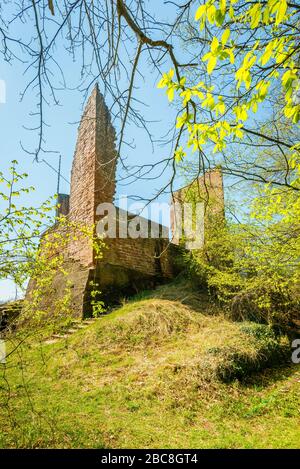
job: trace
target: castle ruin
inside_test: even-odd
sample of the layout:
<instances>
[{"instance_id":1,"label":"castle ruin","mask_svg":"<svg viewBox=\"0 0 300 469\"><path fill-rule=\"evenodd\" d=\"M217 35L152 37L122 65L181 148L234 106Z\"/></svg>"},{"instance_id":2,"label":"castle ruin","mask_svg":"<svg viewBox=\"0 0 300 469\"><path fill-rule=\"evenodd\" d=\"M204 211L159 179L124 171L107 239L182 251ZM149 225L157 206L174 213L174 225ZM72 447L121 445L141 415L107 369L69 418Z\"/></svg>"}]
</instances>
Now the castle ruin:
<instances>
[{"instance_id":1,"label":"castle ruin","mask_svg":"<svg viewBox=\"0 0 300 469\"><path fill-rule=\"evenodd\" d=\"M159 237L123 237L118 231L115 237L105 237L106 250L104 248L102 260L96 259L93 247L90 242L79 239L71 241L64 255L65 261L64 269L68 272L68 280L71 286L71 308L75 317L86 317L91 315L91 282L97 283L102 293L102 299L107 303L112 303L118 298L132 294L144 289L152 288L157 284L173 278L177 272L174 260L179 251L179 238L169 239L167 228L157 224ZM72 167L70 195L58 194L58 214L66 216L71 222L92 226L98 223L101 217L97 212L97 207L102 203L113 204L116 187L116 170L117 156L115 131L111 122L110 113L96 84L88 100L81 119ZM219 170L199 179L199 185L209 193L216 193L223 211L224 206L222 176ZM53 282L53 299L47 299L50 303L63 295L65 280L62 274L58 272ZM173 194L171 205L183 200L184 189ZM171 227L173 234L176 230L176 217L171 209ZM35 284L30 282L26 294L28 299ZM116 215L119 219L122 211L116 207ZM129 222L136 216L127 213ZM60 229L56 224L51 230ZM144 224L150 221L143 219Z\"/></svg>"}]
</instances>

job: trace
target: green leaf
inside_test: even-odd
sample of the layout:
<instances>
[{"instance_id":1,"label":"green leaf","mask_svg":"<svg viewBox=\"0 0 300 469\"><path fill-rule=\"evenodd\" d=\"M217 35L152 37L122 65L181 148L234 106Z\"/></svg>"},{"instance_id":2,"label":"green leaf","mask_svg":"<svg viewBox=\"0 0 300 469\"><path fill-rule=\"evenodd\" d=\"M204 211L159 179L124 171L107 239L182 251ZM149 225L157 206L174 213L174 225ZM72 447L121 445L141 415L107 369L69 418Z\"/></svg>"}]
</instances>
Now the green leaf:
<instances>
[{"instance_id":1,"label":"green leaf","mask_svg":"<svg viewBox=\"0 0 300 469\"><path fill-rule=\"evenodd\" d=\"M216 11L216 7L213 5L212 5L207 8L207 15L208 21L212 24L214 23L215 19Z\"/></svg>"},{"instance_id":2,"label":"green leaf","mask_svg":"<svg viewBox=\"0 0 300 469\"><path fill-rule=\"evenodd\" d=\"M157 88L163 88L167 85L166 84L165 78L162 78L159 82L157 86Z\"/></svg>"},{"instance_id":3,"label":"green leaf","mask_svg":"<svg viewBox=\"0 0 300 469\"><path fill-rule=\"evenodd\" d=\"M230 28L226 29L222 35L221 41L224 46L227 42L230 36L230 29L228 29Z\"/></svg>"},{"instance_id":4,"label":"green leaf","mask_svg":"<svg viewBox=\"0 0 300 469\"><path fill-rule=\"evenodd\" d=\"M219 46L219 42L217 38L215 37L214 37L211 43L211 50L212 52L216 52L216 51Z\"/></svg>"},{"instance_id":5,"label":"green leaf","mask_svg":"<svg viewBox=\"0 0 300 469\"><path fill-rule=\"evenodd\" d=\"M217 57L213 56L211 56L208 62L207 66L207 70L208 74L211 74L215 67L217 62Z\"/></svg>"},{"instance_id":6,"label":"green leaf","mask_svg":"<svg viewBox=\"0 0 300 469\"><path fill-rule=\"evenodd\" d=\"M217 26L221 27L224 21L225 17L225 15L220 11L222 10L217 10L215 15L215 19Z\"/></svg>"},{"instance_id":7,"label":"green leaf","mask_svg":"<svg viewBox=\"0 0 300 469\"><path fill-rule=\"evenodd\" d=\"M261 7L260 3L255 3L255 5L249 10L248 14L251 19L251 21L250 25L252 29L256 28L258 25L260 21L261 17Z\"/></svg>"},{"instance_id":8,"label":"green leaf","mask_svg":"<svg viewBox=\"0 0 300 469\"><path fill-rule=\"evenodd\" d=\"M207 8L205 4L203 5L201 5L197 10L195 16L195 20L198 21L206 12L206 8Z\"/></svg>"},{"instance_id":9,"label":"green leaf","mask_svg":"<svg viewBox=\"0 0 300 469\"><path fill-rule=\"evenodd\" d=\"M285 17L287 9L287 1L285 0L280 0L279 2L279 6L276 17L275 24L278 25L282 22Z\"/></svg>"},{"instance_id":10,"label":"green leaf","mask_svg":"<svg viewBox=\"0 0 300 469\"><path fill-rule=\"evenodd\" d=\"M224 16L226 12L226 0L220 0L220 11L221 11Z\"/></svg>"},{"instance_id":11,"label":"green leaf","mask_svg":"<svg viewBox=\"0 0 300 469\"><path fill-rule=\"evenodd\" d=\"M272 55L273 51L273 43L270 43L266 48L264 53L261 58L261 64L264 65L269 61Z\"/></svg>"},{"instance_id":12,"label":"green leaf","mask_svg":"<svg viewBox=\"0 0 300 469\"><path fill-rule=\"evenodd\" d=\"M202 62L203 61L209 60L212 54L210 53L212 52L210 52L206 53L202 58Z\"/></svg>"},{"instance_id":13,"label":"green leaf","mask_svg":"<svg viewBox=\"0 0 300 469\"><path fill-rule=\"evenodd\" d=\"M171 103L173 101L174 97L174 87L170 87L172 88L169 88L167 92L168 99Z\"/></svg>"},{"instance_id":14,"label":"green leaf","mask_svg":"<svg viewBox=\"0 0 300 469\"><path fill-rule=\"evenodd\" d=\"M174 70L172 67L169 71L168 76L168 77L171 81L174 76L175 71Z\"/></svg>"}]
</instances>

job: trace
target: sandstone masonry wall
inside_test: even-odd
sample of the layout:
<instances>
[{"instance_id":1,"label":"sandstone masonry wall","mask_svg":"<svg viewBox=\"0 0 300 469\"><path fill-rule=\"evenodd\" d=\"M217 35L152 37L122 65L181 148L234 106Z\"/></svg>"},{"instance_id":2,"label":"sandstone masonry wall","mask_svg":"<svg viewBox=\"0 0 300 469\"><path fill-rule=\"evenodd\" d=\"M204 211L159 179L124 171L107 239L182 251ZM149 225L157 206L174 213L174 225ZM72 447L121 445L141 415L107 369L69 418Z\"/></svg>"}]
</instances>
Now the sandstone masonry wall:
<instances>
[{"instance_id":1,"label":"sandstone masonry wall","mask_svg":"<svg viewBox=\"0 0 300 469\"><path fill-rule=\"evenodd\" d=\"M134 270L148 276L155 276L163 278L171 278L173 274L172 257L174 254L174 250L168 240L162 239L143 238L133 239L129 238L123 239L117 238L106 240L107 249L104 249L103 254L104 254L102 262L125 267L126 268Z\"/></svg>"},{"instance_id":2,"label":"sandstone masonry wall","mask_svg":"<svg viewBox=\"0 0 300 469\"><path fill-rule=\"evenodd\" d=\"M73 162L71 174L70 209L69 216L70 220L77 223L81 223L91 226L95 223L95 214L98 204L105 202L112 203L115 190L116 151L115 146L115 132L110 120L109 113L103 98L96 85L86 105L78 130L78 137ZM89 242L82 243L82 239L71 243L69 249L69 256L87 266L92 266L94 263L94 256L92 248Z\"/></svg>"}]
</instances>

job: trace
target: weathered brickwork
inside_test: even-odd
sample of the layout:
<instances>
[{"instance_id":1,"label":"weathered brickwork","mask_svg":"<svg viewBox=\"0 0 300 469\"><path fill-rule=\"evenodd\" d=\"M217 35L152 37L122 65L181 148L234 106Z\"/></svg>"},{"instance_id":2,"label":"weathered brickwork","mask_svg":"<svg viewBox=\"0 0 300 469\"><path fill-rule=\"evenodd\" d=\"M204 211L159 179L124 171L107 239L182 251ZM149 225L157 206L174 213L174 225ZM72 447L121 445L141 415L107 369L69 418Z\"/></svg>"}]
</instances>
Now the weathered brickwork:
<instances>
[{"instance_id":1,"label":"weathered brickwork","mask_svg":"<svg viewBox=\"0 0 300 469\"><path fill-rule=\"evenodd\" d=\"M117 238L115 239L107 239L106 241L107 249L104 249L103 254L103 262L125 267L147 275L167 278L171 278L173 274L172 264L168 249L170 242L164 239L143 238L133 239L129 238L123 239Z\"/></svg>"},{"instance_id":2,"label":"weathered brickwork","mask_svg":"<svg viewBox=\"0 0 300 469\"><path fill-rule=\"evenodd\" d=\"M67 216L69 212L69 198L70 198L68 194L60 194L62 193L58 194L57 206L57 210L56 215L58 217L64 215L62 216Z\"/></svg>"},{"instance_id":3,"label":"weathered brickwork","mask_svg":"<svg viewBox=\"0 0 300 469\"><path fill-rule=\"evenodd\" d=\"M69 216L71 221L85 224L89 226L95 223L95 214L98 204L105 202L112 203L115 191L115 181L116 159L117 154L115 146L115 132L110 120L109 112L97 85L93 91L88 101L79 126L77 142L73 162L71 174L70 210ZM92 266L94 262L93 250L90 243L80 241L71 243L69 252L69 256L87 266Z\"/></svg>"}]
</instances>

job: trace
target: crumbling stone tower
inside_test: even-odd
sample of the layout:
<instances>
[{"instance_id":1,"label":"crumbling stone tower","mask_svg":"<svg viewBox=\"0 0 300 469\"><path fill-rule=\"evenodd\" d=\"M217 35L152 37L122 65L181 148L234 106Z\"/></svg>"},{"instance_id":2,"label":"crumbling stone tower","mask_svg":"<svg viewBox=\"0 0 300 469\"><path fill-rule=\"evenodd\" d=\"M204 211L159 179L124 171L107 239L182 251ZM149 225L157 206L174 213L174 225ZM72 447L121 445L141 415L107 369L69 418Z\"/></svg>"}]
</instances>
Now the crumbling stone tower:
<instances>
[{"instance_id":1,"label":"crumbling stone tower","mask_svg":"<svg viewBox=\"0 0 300 469\"><path fill-rule=\"evenodd\" d=\"M82 223L89 226L93 225L97 219L95 217L97 205L104 202L113 203L115 191L115 177L117 153L115 143L116 138L115 131L111 123L109 111L99 90L98 85L96 85L89 98L82 116L78 131L78 135L72 167L71 176L71 186L69 206L69 217L71 221ZM94 262L92 246L87 242L84 247L81 239L80 241L71 243L69 253L70 257L86 266L92 266Z\"/></svg>"}]
</instances>

